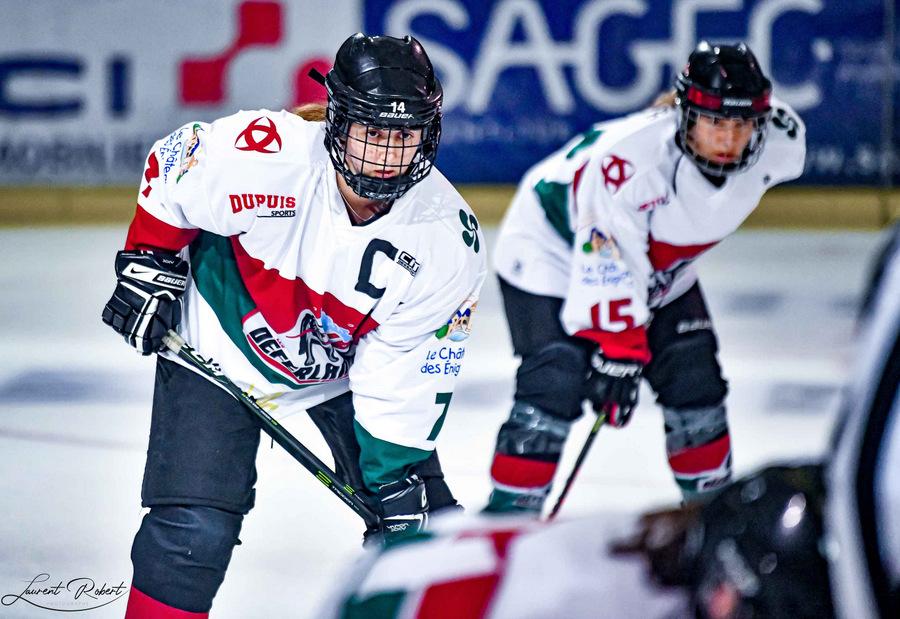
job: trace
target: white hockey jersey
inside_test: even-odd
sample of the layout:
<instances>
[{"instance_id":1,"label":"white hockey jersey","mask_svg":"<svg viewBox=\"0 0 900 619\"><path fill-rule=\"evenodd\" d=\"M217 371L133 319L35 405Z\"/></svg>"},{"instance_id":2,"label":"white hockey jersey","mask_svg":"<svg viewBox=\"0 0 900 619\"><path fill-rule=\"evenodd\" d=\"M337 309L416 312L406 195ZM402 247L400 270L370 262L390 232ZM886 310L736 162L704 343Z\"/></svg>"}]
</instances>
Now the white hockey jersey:
<instances>
[{"instance_id":1,"label":"white hockey jersey","mask_svg":"<svg viewBox=\"0 0 900 619\"><path fill-rule=\"evenodd\" d=\"M697 281L692 261L734 231L756 207L767 188L800 176L805 161L805 127L788 105L773 99L773 115L760 159L746 171L729 176L720 188L709 182L675 143L678 109L653 109L592 127L526 173L505 216L493 255L498 275L514 286L529 293L565 299L560 318L567 332L596 342L609 357L649 360L645 328L653 308L664 305L687 291Z\"/></svg>"},{"instance_id":2,"label":"white hockey jersey","mask_svg":"<svg viewBox=\"0 0 900 619\"><path fill-rule=\"evenodd\" d=\"M465 355L469 323L486 273L485 250L476 218L454 188L436 169L391 206L391 211L366 225L352 226L336 183L336 174L324 147L324 123L308 122L286 111L243 111L211 123L189 123L156 143L150 153L126 247L177 250L191 262L191 277L185 295L180 334L205 357L214 359L228 376L280 418L352 390L364 478L370 487L395 479L405 466L429 456L442 423Z\"/></svg>"},{"instance_id":3,"label":"white hockey jersey","mask_svg":"<svg viewBox=\"0 0 900 619\"><path fill-rule=\"evenodd\" d=\"M359 559L315 615L324 619L352 618L381 619L659 619L691 616L688 597L683 589L663 589L651 583L649 571L640 558L611 555L610 544L627 536L636 519L633 515L608 513L569 521L541 522L511 518L474 518L466 515L436 518L427 534L420 535L411 542L369 552Z\"/></svg>"}]
</instances>

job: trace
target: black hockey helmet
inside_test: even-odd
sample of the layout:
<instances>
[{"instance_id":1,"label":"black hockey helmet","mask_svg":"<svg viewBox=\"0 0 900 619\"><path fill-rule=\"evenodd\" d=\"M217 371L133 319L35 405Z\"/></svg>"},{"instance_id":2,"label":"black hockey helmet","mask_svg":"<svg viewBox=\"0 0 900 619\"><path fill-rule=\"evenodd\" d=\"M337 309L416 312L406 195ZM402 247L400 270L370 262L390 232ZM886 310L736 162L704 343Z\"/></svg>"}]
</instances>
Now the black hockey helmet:
<instances>
[{"instance_id":1,"label":"black hockey helmet","mask_svg":"<svg viewBox=\"0 0 900 619\"><path fill-rule=\"evenodd\" d=\"M687 65L675 81L676 101L682 112L679 127L679 143L684 151L690 156L702 171L715 176L725 176L730 173L746 169L756 162L761 152L767 131L767 122L771 113L770 100L771 82L763 73L755 56L746 44L714 46L702 40L690 55ZM698 154L691 146L688 133L696 123L699 115L704 115L719 119L745 119L752 122L754 129L752 137L739 158L734 162L723 164L711 161Z\"/></svg>"},{"instance_id":2,"label":"black hockey helmet","mask_svg":"<svg viewBox=\"0 0 900 619\"><path fill-rule=\"evenodd\" d=\"M688 537L688 553L693 555L694 576L693 597L699 617L718 617L745 618L758 617L827 618L833 616L827 562L823 552L823 525L822 520L825 492L821 466L816 465L800 466L772 466L734 483L703 507L699 523Z\"/></svg>"},{"instance_id":3,"label":"black hockey helmet","mask_svg":"<svg viewBox=\"0 0 900 619\"><path fill-rule=\"evenodd\" d=\"M346 40L337 52L333 69L325 76L324 82L328 95L325 144L333 164L357 195L374 200L392 200L400 197L430 173L436 154L441 132L442 87L421 44L414 37L367 36L358 32ZM365 141L362 145L362 156L355 156L357 171L353 170L347 160L347 143L352 123L390 131L421 130L421 139L413 143L388 148L415 149L415 155L406 169L396 170L393 176L379 177L362 175L363 164L377 162L366 159L366 153L376 150ZM378 162L386 170L391 167Z\"/></svg>"}]
</instances>

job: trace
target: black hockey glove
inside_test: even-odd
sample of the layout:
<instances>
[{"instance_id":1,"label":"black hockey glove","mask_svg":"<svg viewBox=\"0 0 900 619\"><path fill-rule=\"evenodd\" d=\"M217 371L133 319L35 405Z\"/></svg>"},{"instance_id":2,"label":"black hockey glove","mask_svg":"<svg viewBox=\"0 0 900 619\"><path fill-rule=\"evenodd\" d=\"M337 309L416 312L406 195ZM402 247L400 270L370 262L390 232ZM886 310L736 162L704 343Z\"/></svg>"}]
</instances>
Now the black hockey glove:
<instances>
[{"instance_id":1,"label":"black hockey glove","mask_svg":"<svg viewBox=\"0 0 900 619\"><path fill-rule=\"evenodd\" d=\"M637 361L624 359L620 360L606 358L599 351L594 353L591 360L592 369L586 383L585 398L590 401L596 413L605 413L609 424L615 427L622 427L627 424L637 404L639 387L644 364Z\"/></svg>"},{"instance_id":2,"label":"black hockey glove","mask_svg":"<svg viewBox=\"0 0 900 619\"><path fill-rule=\"evenodd\" d=\"M177 328L181 318L181 306L180 297L185 290L189 264L175 255L159 252L143 251L119 251L116 256L115 266L118 282L112 296L103 309L102 320L123 336L128 343L146 356L163 348L162 338L169 329Z\"/></svg>"},{"instance_id":3,"label":"black hockey glove","mask_svg":"<svg viewBox=\"0 0 900 619\"><path fill-rule=\"evenodd\" d=\"M429 507L424 482L417 474L413 474L406 478L381 486L375 496L383 518L383 542L390 543L407 537L424 530L427 524ZM371 540L376 531L366 531L366 544Z\"/></svg>"}]
</instances>

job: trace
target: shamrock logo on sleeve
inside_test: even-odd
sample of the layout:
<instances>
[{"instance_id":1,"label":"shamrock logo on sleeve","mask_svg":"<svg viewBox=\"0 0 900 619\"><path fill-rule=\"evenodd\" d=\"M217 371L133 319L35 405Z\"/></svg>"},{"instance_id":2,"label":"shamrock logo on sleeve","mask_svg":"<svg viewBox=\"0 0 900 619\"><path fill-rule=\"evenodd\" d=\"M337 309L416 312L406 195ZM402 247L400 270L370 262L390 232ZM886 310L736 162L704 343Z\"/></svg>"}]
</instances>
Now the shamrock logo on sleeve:
<instances>
[{"instance_id":1,"label":"shamrock logo on sleeve","mask_svg":"<svg viewBox=\"0 0 900 619\"><path fill-rule=\"evenodd\" d=\"M474 215L467 213L464 209L460 209L459 212L460 221L465 229L462 233L462 238L466 245L472 247L476 254L480 249L480 244L477 232L479 228L478 222Z\"/></svg>"}]
</instances>

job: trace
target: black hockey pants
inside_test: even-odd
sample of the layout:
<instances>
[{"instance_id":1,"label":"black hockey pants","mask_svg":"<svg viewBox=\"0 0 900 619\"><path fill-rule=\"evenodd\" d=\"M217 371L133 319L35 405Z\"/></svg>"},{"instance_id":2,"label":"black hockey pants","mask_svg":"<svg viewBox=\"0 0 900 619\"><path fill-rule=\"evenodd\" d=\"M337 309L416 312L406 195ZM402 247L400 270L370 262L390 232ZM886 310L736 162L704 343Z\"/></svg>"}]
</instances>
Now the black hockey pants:
<instances>
[{"instance_id":1,"label":"black hockey pants","mask_svg":"<svg viewBox=\"0 0 900 619\"><path fill-rule=\"evenodd\" d=\"M560 320L563 299L531 294L512 286L501 278L500 286L515 353L522 358L517 372L514 413L501 430L492 471L495 486L510 492L519 486L533 493L540 485L542 494L549 492L548 482L561 455L560 430L581 415L584 381L590 369L589 361L594 345L586 340L566 335ZM724 405L727 386L717 359L718 342L698 283L678 298L654 311L647 333L652 360L645 368L644 374L663 409L667 442L667 456L675 478L687 499L722 485L730 479L730 441ZM543 428L554 435L545 440L525 440L515 426L516 407L528 412L528 427ZM539 445L541 453L527 453L511 445Z\"/></svg>"},{"instance_id":2,"label":"black hockey pants","mask_svg":"<svg viewBox=\"0 0 900 619\"><path fill-rule=\"evenodd\" d=\"M142 490L142 506L150 508L133 542L134 587L157 601L190 612L207 612L221 583L240 533L242 519L254 505L256 474L255 461L260 439L260 425L232 396L199 375L171 361L158 358L149 443ZM363 488L358 445L354 434L352 397L348 392L308 410L332 451L338 476L358 489ZM436 453L413 469L424 479L431 511L457 504L444 480ZM312 500L333 501L324 490Z\"/></svg>"}]
</instances>

